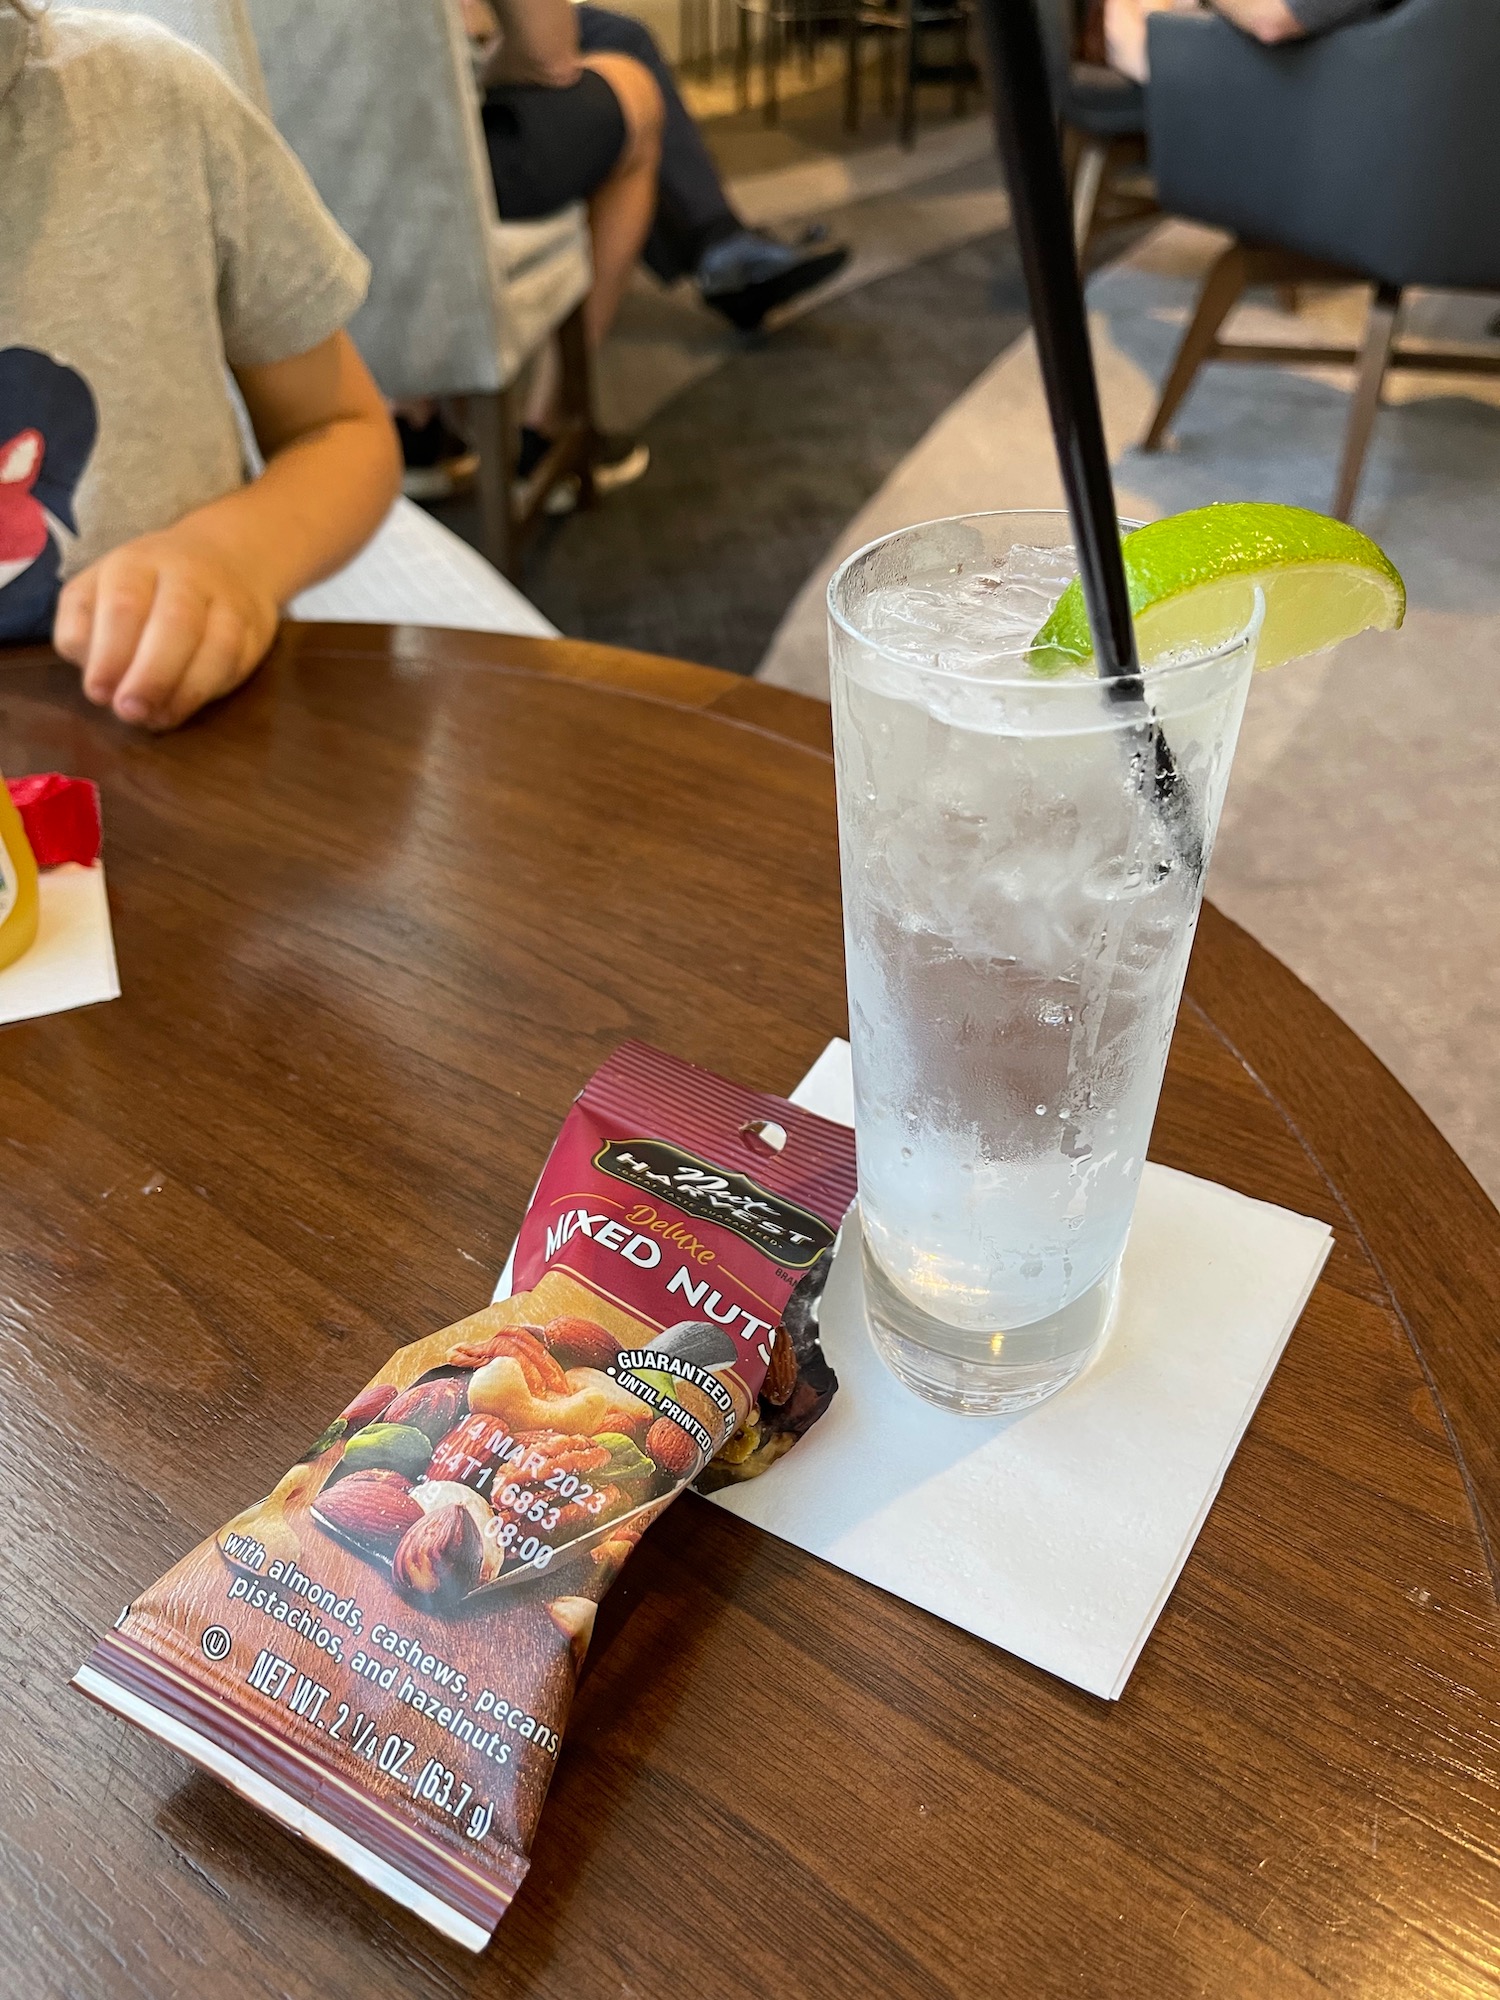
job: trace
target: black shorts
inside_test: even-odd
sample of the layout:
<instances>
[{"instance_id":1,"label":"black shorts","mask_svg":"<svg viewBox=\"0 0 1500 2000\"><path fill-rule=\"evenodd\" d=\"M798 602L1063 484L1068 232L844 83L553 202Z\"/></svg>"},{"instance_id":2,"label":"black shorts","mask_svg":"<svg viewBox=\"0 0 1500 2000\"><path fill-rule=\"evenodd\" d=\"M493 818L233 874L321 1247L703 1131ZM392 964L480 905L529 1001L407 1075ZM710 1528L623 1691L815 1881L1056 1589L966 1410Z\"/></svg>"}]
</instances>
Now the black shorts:
<instances>
[{"instance_id":1,"label":"black shorts","mask_svg":"<svg viewBox=\"0 0 1500 2000\"><path fill-rule=\"evenodd\" d=\"M510 85L495 86L485 94L483 120L500 218L519 221L544 217L593 194L612 172L626 145L627 129L620 105L608 83L597 72L585 69L575 83L565 88Z\"/></svg>"}]
</instances>

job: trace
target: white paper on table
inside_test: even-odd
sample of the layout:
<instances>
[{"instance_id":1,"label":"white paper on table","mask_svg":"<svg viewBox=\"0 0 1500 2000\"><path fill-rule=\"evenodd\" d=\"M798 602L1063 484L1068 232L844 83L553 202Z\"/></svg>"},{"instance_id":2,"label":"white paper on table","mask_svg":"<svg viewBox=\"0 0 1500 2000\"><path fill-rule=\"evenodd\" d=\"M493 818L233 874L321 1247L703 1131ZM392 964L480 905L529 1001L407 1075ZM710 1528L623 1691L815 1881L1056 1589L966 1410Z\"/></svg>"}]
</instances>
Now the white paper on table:
<instances>
[{"instance_id":1,"label":"white paper on table","mask_svg":"<svg viewBox=\"0 0 1500 2000\"><path fill-rule=\"evenodd\" d=\"M1333 1244L1328 1225L1163 1167L1147 1165L1124 1260L1118 1316L1104 1349L1080 1379L1052 1400L1005 1420L955 1416L933 1409L899 1384L879 1360L865 1324L856 1211L846 1223L823 1300L819 1337L841 1386L825 1416L766 1476L714 1493L714 1504L1101 1697L1118 1698L1206 1518L1226 1470ZM847 1043L834 1042L791 1096L805 1108L848 1124L853 1108Z\"/></svg>"},{"instance_id":2,"label":"white paper on table","mask_svg":"<svg viewBox=\"0 0 1500 2000\"><path fill-rule=\"evenodd\" d=\"M120 991L102 862L90 867L69 863L42 872L39 878L39 922L37 938L27 952L0 973L0 1025L118 998Z\"/></svg>"},{"instance_id":3,"label":"white paper on table","mask_svg":"<svg viewBox=\"0 0 1500 2000\"><path fill-rule=\"evenodd\" d=\"M304 620L420 625L538 637L557 637L557 628L502 575L449 529L406 499L399 497L376 535L342 571L301 593L287 608L291 616Z\"/></svg>"},{"instance_id":4,"label":"white paper on table","mask_svg":"<svg viewBox=\"0 0 1500 2000\"><path fill-rule=\"evenodd\" d=\"M865 1323L857 1209L846 1219L821 1305L820 1342L840 1384L827 1413L767 1474L711 1495L713 1504L1102 1698L1118 1699L1195 1542L1236 1449L1333 1245L1329 1225L1153 1163L1146 1166L1123 1264L1119 1304L1106 1346L1081 1377L1051 1400L1008 1419L961 1417L932 1408L899 1383L878 1358ZM849 1044L834 1040L790 1095L799 1106L838 1123L853 1123ZM493 1296L510 1296L514 1251Z\"/></svg>"}]
</instances>

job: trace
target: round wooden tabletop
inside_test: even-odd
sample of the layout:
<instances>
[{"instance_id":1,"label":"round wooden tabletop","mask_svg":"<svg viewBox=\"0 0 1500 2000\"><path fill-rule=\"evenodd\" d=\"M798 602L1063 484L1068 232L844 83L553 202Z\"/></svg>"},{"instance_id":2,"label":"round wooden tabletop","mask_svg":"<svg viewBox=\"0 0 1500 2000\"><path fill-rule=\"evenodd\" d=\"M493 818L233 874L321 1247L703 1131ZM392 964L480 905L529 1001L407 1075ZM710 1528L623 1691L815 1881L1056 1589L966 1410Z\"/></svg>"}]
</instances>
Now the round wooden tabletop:
<instances>
[{"instance_id":1,"label":"round wooden tabletop","mask_svg":"<svg viewBox=\"0 0 1500 2000\"><path fill-rule=\"evenodd\" d=\"M1500 1357L1500 1218L1419 1111L1349 1031L1242 931L1206 911L1152 1149L1158 1159L1330 1221L1336 1248L1122 1701L1103 1704L689 1497L653 1530L606 1604L526 1883L488 1953L474 1961L65 1684L126 1599L260 1492L393 1348L482 1304L572 1094L618 1041L635 1034L758 1087L785 1090L845 1021L827 711L707 670L584 646L402 629L303 627L238 698L169 739L151 740L87 709L72 673L39 653L0 662L0 747L11 770L60 769L99 779L123 999L0 1033L0 1450L5 1468L1 1989L26 2000L249 2000L391 1996L882 1996L1471 1995L1500 1984Z\"/></svg>"}]
</instances>

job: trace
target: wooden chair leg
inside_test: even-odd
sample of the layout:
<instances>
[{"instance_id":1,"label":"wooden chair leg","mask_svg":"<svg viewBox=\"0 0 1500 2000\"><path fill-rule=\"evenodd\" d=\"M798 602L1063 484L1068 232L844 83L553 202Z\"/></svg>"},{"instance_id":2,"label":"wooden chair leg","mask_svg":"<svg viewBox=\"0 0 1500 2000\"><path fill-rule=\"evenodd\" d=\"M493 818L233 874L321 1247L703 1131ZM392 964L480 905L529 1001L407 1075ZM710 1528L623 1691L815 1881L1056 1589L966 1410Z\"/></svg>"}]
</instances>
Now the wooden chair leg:
<instances>
[{"instance_id":1,"label":"wooden chair leg","mask_svg":"<svg viewBox=\"0 0 1500 2000\"><path fill-rule=\"evenodd\" d=\"M579 485L579 505L586 508L594 503L593 463L596 433L595 428L591 363L581 304L560 327L558 336L560 353L560 403L571 446Z\"/></svg>"},{"instance_id":2,"label":"wooden chair leg","mask_svg":"<svg viewBox=\"0 0 1500 2000\"><path fill-rule=\"evenodd\" d=\"M915 146L916 126L916 87L917 33L915 21L915 0L902 0L900 39L900 88L899 139L903 148L910 150Z\"/></svg>"},{"instance_id":3,"label":"wooden chair leg","mask_svg":"<svg viewBox=\"0 0 1500 2000\"><path fill-rule=\"evenodd\" d=\"M1108 141L1092 137L1083 137L1073 177L1073 223L1075 251L1080 264L1084 261L1092 231L1110 150Z\"/></svg>"},{"instance_id":4,"label":"wooden chair leg","mask_svg":"<svg viewBox=\"0 0 1500 2000\"><path fill-rule=\"evenodd\" d=\"M1250 281L1247 255L1237 242L1226 249L1212 267L1204 283L1194 318L1185 332L1153 418L1140 449L1149 452L1159 449L1168 425L1202 365L1214 349L1219 329Z\"/></svg>"},{"instance_id":5,"label":"wooden chair leg","mask_svg":"<svg viewBox=\"0 0 1500 2000\"><path fill-rule=\"evenodd\" d=\"M518 553L512 498L520 415L512 390L471 395L467 400L468 425L479 459L478 480L481 522L481 552L493 566L512 581L516 580Z\"/></svg>"},{"instance_id":6,"label":"wooden chair leg","mask_svg":"<svg viewBox=\"0 0 1500 2000\"><path fill-rule=\"evenodd\" d=\"M1078 165L1085 136L1076 127L1065 122L1060 125L1060 143L1065 185L1068 191L1070 206L1073 198Z\"/></svg>"},{"instance_id":7,"label":"wooden chair leg","mask_svg":"<svg viewBox=\"0 0 1500 2000\"><path fill-rule=\"evenodd\" d=\"M1350 518L1395 339L1403 291L1394 285L1380 284L1372 299L1350 411L1332 511L1342 521Z\"/></svg>"},{"instance_id":8,"label":"wooden chair leg","mask_svg":"<svg viewBox=\"0 0 1500 2000\"><path fill-rule=\"evenodd\" d=\"M879 53L880 97L882 114L887 117L894 117L896 109L895 68L895 38L891 32L883 29L880 36Z\"/></svg>"}]
</instances>

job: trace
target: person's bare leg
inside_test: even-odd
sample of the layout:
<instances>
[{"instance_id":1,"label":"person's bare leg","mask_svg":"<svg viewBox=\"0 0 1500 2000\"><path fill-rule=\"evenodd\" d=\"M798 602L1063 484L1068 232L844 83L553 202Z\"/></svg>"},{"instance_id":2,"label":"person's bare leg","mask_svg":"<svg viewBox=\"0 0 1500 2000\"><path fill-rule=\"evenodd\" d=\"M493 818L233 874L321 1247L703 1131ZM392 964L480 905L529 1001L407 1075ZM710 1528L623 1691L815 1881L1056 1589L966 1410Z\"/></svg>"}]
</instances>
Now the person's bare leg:
<instances>
[{"instance_id":1,"label":"person's bare leg","mask_svg":"<svg viewBox=\"0 0 1500 2000\"><path fill-rule=\"evenodd\" d=\"M1142 85L1149 80L1148 25L1150 14L1159 11L1195 11L1199 0L1106 0L1104 26L1107 60L1112 68Z\"/></svg>"},{"instance_id":2,"label":"person's bare leg","mask_svg":"<svg viewBox=\"0 0 1500 2000\"><path fill-rule=\"evenodd\" d=\"M610 328L655 216L663 107L660 91L649 70L629 56L603 51L583 56L583 64L603 76L618 101L626 124L626 144L612 173L588 201L593 268L593 284L583 307L585 330L590 348L596 351ZM547 433L555 420L559 378L555 354L550 347L535 371L527 406L527 423Z\"/></svg>"},{"instance_id":3,"label":"person's bare leg","mask_svg":"<svg viewBox=\"0 0 1500 2000\"><path fill-rule=\"evenodd\" d=\"M604 76L619 101L627 125L627 145L613 173L588 204L594 263L594 283L583 312L591 346L598 347L610 327L655 215L663 113L661 93L649 71L630 56L602 51L583 56L583 65Z\"/></svg>"},{"instance_id":4,"label":"person's bare leg","mask_svg":"<svg viewBox=\"0 0 1500 2000\"><path fill-rule=\"evenodd\" d=\"M1114 70L1138 82L1146 81L1146 8L1142 0L1105 0L1104 33L1107 60Z\"/></svg>"}]
</instances>

